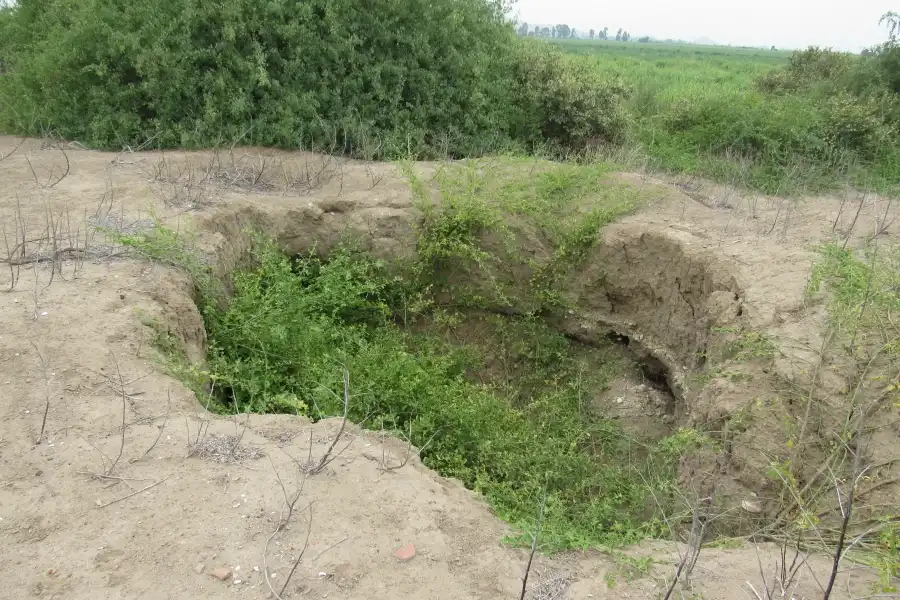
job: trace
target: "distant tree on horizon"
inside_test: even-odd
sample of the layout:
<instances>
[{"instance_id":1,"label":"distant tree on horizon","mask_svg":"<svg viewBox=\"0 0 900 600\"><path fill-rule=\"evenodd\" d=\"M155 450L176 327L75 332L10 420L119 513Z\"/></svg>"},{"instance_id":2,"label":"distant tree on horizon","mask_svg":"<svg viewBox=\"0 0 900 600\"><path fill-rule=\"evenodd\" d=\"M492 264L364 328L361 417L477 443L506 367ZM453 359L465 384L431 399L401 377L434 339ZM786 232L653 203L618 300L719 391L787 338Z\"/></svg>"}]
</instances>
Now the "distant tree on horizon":
<instances>
[{"instance_id":1,"label":"distant tree on horizon","mask_svg":"<svg viewBox=\"0 0 900 600\"><path fill-rule=\"evenodd\" d=\"M527 22L523 22L519 27L518 30L518 34L521 36L527 36L529 32L529 27Z\"/></svg>"},{"instance_id":2,"label":"distant tree on horizon","mask_svg":"<svg viewBox=\"0 0 900 600\"><path fill-rule=\"evenodd\" d=\"M595 31L592 27L589 31L589 37L590 39L594 39L595 35Z\"/></svg>"},{"instance_id":3,"label":"distant tree on horizon","mask_svg":"<svg viewBox=\"0 0 900 600\"><path fill-rule=\"evenodd\" d=\"M604 40L608 40L608 27L604 27L601 33L601 39Z\"/></svg>"},{"instance_id":4,"label":"distant tree on horizon","mask_svg":"<svg viewBox=\"0 0 900 600\"><path fill-rule=\"evenodd\" d=\"M620 27L616 35L616 41L622 41L623 30Z\"/></svg>"}]
</instances>

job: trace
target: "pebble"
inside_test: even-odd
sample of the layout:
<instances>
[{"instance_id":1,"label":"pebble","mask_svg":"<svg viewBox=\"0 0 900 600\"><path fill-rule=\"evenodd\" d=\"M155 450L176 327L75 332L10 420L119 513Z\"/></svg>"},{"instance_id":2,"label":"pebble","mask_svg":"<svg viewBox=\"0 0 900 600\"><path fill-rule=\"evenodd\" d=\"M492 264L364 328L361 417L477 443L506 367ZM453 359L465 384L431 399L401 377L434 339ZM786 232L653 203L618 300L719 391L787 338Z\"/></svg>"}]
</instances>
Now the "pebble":
<instances>
[{"instance_id":1,"label":"pebble","mask_svg":"<svg viewBox=\"0 0 900 600\"><path fill-rule=\"evenodd\" d=\"M762 504L757 500L743 500L741 504L743 509L748 512L754 514L759 514L763 512Z\"/></svg>"},{"instance_id":2,"label":"pebble","mask_svg":"<svg viewBox=\"0 0 900 600\"><path fill-rule=\"evenodd\" d=\"M402 562L407 562L413 558L416 554L415 546L413 544L409 544L402 547L395 551L395 557Z\"/></svg>"},{"instance_id":3,"label":"pebble","mask_svg":"<svg viewBox=\"0 0 900 600\"><path fill-rule=\"evenodd\" d=\"M210 575L221 581L224 581L230 578L232 574L231 570L227 568L217 568L210 572Z\"/></svg>"},{"instance_id":4,"label":"pebble","mask_svg":"<svg viewBox=\"0 0 900 600\"><path fill-rule=\"evenodd\" d=\"M201 574L206 566L202 563L197 563L194 568L194 570L197 574Z\"/></svg>"}]
</instances>

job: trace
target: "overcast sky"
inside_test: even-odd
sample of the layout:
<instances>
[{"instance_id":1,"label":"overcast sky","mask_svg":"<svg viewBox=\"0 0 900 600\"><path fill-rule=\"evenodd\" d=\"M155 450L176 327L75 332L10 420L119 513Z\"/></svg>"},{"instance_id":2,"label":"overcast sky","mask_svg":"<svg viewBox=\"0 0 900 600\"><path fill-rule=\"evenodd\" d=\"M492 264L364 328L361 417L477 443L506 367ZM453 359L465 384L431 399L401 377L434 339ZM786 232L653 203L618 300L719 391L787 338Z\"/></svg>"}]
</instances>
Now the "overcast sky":
<instances>
[{"instance_id":1,"label":"overcast sky","mask_svg":"<svg viewBox=\"0 0 900 600\"><path fill-rule=\"evenodd\" d=\"M624 0L617 2L599 2L595 0L520 0L514 8L520 19L531 23L548 24L564 23L581 30L609 28L614 33L620 26L637 36L691 40L707 36L719 44L797 48L816 45L856 51L886 39L886 29L878 25L879 16L892 9L900 11L900 0L636 0Z\"/></svg>"}]
</instances>

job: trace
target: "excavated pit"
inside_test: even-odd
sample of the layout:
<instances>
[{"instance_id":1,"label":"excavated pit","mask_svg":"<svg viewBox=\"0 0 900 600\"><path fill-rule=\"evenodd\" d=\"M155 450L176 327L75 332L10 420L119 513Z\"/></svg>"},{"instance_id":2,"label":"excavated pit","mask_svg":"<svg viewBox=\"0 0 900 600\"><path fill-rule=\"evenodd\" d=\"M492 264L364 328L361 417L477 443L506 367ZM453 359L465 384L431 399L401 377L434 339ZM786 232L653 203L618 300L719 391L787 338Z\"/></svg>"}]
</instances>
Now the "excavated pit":
<instances>
[{"instance_id":1,"label":"excavated pit","mask_svg":"<svg viewBox=\"0 0 900 600\"><path fill-rule=\"evenodd\" d=\"M683 427L703 427L724 421L759 394L750 384L709 387L702 378L716 367L724 337L718 330L740 330L748 321L743 291L735 277L734 263L712 251L692 234L628 215L604 227L581 262L561 275L556 285L566 309L539 312L546 325L587 348L616 346L638 368L597 398L597 403L628 430L646 439L659 439ZM406 265L415 260L424 216L409 193L408 182L385 179L377 194L344 191L328 197L282 200L249 198L198 215L196 226L212 251L216 275L223 280L245 263L252 244L248 231L260 231L272 238L283 252L294 257L314 253L324 258L349 239L368 255L392 265ZM454 273L447 277L451 291L459 283L487 291L489 282L500 281L511 291L504 302L482 307L491 312L512 315L532 314L526 291L537 263L553 256L554 246L530 225L514 220L510 221L517 252L528 260L496 263L491 273ZM738 507L743 499L762 490L760 459L751 450L730 453L727 464L714 456L699 455L685 473L696 489L716 485L722 505ZM482 245L503 258L509 249L491 234L482 236ZM729 439L729 448L743 448L740 438ZM748 448L757 440L747 431Z\"/></svg>"},{"instance_id":2,"label":"excavated pit","mask_svg":"<svg viewBox=\"0 0 900 600\"><path fill-rule=\"evenodd\" d=\"M612 331L621 347L639 366L645 383L669 397L667 411L678 426L707 421L707 415L692 406L698 391L689 384L691 376L705 369L713 328L739 325L743 314L741 290L728 263L670 231L634 226L625 218L604 228L597 243L578 267L571 270L559 284L568 309L545 314L546 323L578 342L592 347L609 342ZM414 260L421 216L403 188L388 188L375 199L361 197L341 200L265 205L254 202L215 211L202 219L201 228L214 233L217 271L222 280L245 260L251 242L246 233L254 229L268 234L288 255L304 255L313 251L323 257L350 238L376 258L392 263ZM516 234L527 256L551 256L553 249L539 236L523 228ZM529 265L502 265L498 270L514 289L525 285L534 272ZM524 314L528 307L514 303L487 308L505 314ZM484 282L477 276L473 278L476 287Z\"/></svg>"}]
</instances>

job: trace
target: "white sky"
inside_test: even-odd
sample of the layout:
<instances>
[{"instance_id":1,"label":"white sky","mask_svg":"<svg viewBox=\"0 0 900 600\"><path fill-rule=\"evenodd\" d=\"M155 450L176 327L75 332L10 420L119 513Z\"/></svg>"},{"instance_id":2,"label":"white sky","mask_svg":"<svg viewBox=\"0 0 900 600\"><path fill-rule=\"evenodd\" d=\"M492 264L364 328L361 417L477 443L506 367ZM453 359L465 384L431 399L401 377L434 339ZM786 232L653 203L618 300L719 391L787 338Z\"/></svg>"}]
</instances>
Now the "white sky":
<instances>
[{"instance_id":1,"label":"white sky","mask_svg":"<svg viewBox=\"0 0 900 600\"><path fill-rule=\"evenodd\" d=\"M606 26L612 33L621 27L636 36L690 40L707 37L720 44L798 48L815 45L853 51L884 41L887 36L885 28L878 25L880 16L892 9L900 11L900 0L730 0L627 0L616 2L599 2L595 0L520 0L513 8L520 21L544 25L564 23L584 32L591 28L599 30Z\"/></svg>"}]
</instances>

